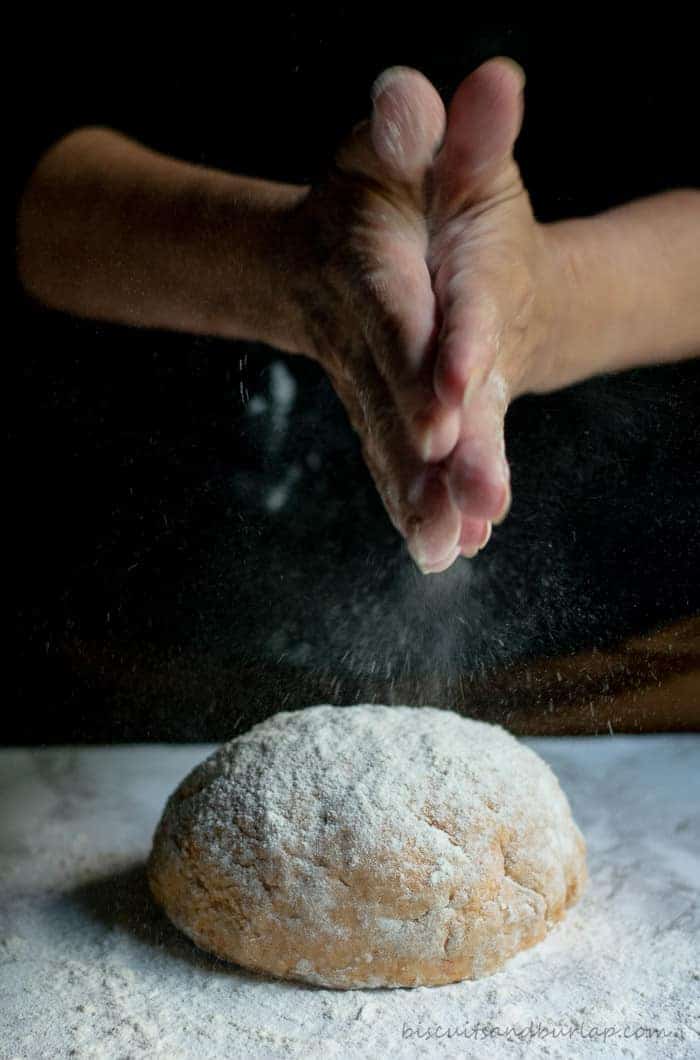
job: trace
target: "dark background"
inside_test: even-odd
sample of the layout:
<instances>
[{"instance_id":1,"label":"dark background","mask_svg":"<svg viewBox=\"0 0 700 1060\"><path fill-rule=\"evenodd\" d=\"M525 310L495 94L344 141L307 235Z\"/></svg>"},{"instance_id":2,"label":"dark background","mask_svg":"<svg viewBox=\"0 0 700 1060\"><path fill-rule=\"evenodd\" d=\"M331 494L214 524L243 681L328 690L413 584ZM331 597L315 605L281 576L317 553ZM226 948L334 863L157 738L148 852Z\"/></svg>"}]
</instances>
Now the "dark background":
<instances>
[{"instance_id":1,"label":"dark background","mask_svg":"<svg viewBox=\"0 0 700 1060\"><path fill-rule=\"evenodd\" d=\"M442 576L424 579L415 571L376 496L341 408L316 366L258 346L78 321L37 307L18 289L10 362L10 542L7 558L11 622L6 740L11 743L146 739L222 739L275 710L323 699L341 703L360 699L454 704L507 723L514 694L500 676L516 663L591 649L612 651L625 638L700 613L700 370L697 362L597 379L548 398L521 398L508 413L507 438L513 476L514 509L485 552ZM690 27L640 21L623 29L573 19L545 24L484 22L433 4L418 18L396 13L381 25L343 5L332 14L271 8L224 26L206 9L191 15L194 26L112 25L102 20L22 26L15 175L18 194L39 154L64 131L90 122L109 125L181 158L275 179L304 182L320 178L339 139L368 112L370 84L381 70L396 63L417 66L448 99L461 79L487 57L507 53L522 63L527 73L526 118L517 153L537 216L544 221L594 212L640 195L698 183L697 133L698 81ZM557 709L534 695L532 711Z\"/></svg>"}]
</instances>

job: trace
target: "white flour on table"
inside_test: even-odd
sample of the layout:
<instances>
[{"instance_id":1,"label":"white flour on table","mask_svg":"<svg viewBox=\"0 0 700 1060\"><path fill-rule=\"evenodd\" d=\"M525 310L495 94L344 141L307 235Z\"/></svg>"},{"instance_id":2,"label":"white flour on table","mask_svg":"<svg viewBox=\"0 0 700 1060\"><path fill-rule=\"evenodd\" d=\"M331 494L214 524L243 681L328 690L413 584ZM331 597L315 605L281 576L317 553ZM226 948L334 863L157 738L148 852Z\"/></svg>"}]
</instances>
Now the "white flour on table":
<instances>
[{"instance_id":1,"label":"white flour on table","mask_svg":"<svg viewBox=\"0 0 700 1060\"><path fill-rule=\"evenodd\" d=\"M681 736L525 740L554 767L588 842L591 882L582 900L539 946L511 960L505 970L489 978L435 988L336 991L260 979L199 952L161 917L149 901L142 866L166 795L210 747L132 747L0 752L2 804L0 863L2 942L0 949L0 1057L166 1057L170 1058L417 1057L696 1057L698 1047L700 980L698 961L698 738Z\"/></svg>"}]
</instances>

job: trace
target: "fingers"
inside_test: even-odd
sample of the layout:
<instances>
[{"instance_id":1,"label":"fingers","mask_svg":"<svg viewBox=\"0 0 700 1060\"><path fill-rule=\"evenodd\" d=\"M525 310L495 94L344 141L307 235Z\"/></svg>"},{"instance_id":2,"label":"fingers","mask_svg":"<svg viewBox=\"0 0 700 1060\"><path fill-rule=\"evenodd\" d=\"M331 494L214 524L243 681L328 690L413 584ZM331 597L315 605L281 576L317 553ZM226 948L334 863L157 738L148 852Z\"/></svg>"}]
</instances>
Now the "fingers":
<instances>
[{"instance_id":1,"label":"fingers","mask_svg":"<svg viewBox=\"0 0 700 1060\"><path fill-rule=\"evenodd\" d=\"M491 535L492 525L490 521L467 516L463 516L459 543L461 555L471 558L487 544Z\"/></svg>"},{"instance_id":2,"label":"fingers","mask_svg":"<svg viewBox=\"0 0 700 1060\"><path fill-rule=\"evenodd\" d=\"M522 70L512 59L498 58L484 63L465 79L457 89L450 104L444 141L435 161L433 173L434 191L432 208L439 224L459 210L476 187L484 191L511 158L513 146L522 124L524 75Z\"/></svg>"},{"instance_id":3,"label":"fingers","mask_svg":"<svg viewBox=\"0 0 700 1060\"><path fill-rule=\"evenodd\" d=\"M508 397L505 383L498 373L494 371L481 389L477 398L464 413L464 424L461 438L447 462L447 482L450 496L456 508L470 519L479 519L489 523L500 523L510 507L510 473L505 454L504 423Z\"/></svg>"},{"instance_id":4,"label":"fingers","mask_svg":"<svg viewBox=\"0 0 700 1060\"><path fill-rule=\"evenodd\" d=\"M451 501L445 480L444 473L441 469L429 468L417 482L409 495L409 500L416 504L421 515L409 517L406 534L408 550L422 573L438 573L448 568L460 554L461 516Z\"/></svg>"},{"instance_id":5,"label":"fingers","mask_svg":"<svg viewBox=\"0 0 700 1060\"><path fill-rule=\"evenodd\" d=\"M470 403L497 363L512 391L516 389L537 335L535 312L537 301L537 255L534 219L527 195L522 191L473 217L469 211L449 224L441 244L436 240L433 284L442 319L435 357L434 390L448 409Z\"/></svg>"},{"instance_id":6,"label":"fingers","mask_svg":"<svg viewBox=\"0 0 700 1060\"><path fill-rule=\"evenodd\" d=\"M371 281L377 300L375 311L366 316L365 335L378 369L386 383L405 426L416 453L425 462L439 462L453 449L459 433L460 419L458 410L447 410L438 398L433 388L437 327L435 296L431 286L430 276L424 260L415 252L407 256L406 249L398 245L384 247L381 258L384 263L380 276L376 271Z\"/></svg>"},{"instance_id":7,"label":"fingers","mask_svg":"<svg viewBox=\"0 0 700 1060\"><path fill-rule=\"evenodd\" d=\"M486 275L476 275L472 265L468 270L458 270L452 278L452 284L461 289L459 295L447 296L443 327L438 339L434 371L434 389L441 401L449 408L467 404L494 366L501 348L507 309L503 305L499 290L500 284L489 284Z\"/></svg>"},{"instance_id":8,"label":"fingers","mask_svg":"<svg viewBox=\"0 0 700 1060\"><path fill-rule=\"evenodd\" d=\"M438 339L433 384L436 393L448 409L471 401L500 356L505 339L519 330L512 323L519 321L529 296L528 279L521 259L531 240L534 220L511 152L522 121L523 71L512 60L500 58L484 63L462 82L451 101L445 138L432 171L431 224L433 233L428 258L443 325Z\"/></svg>"},{"instance_id":9,"label":"fingers","mask_svg":"<svg viewBox=\"0 0 700 1060\"><path fill-rule=\"evenodd\" d=\"M393 67L386 70L377 78L372 89L373 110L371 124L371 141L388 177L414 183L421 183L443 138L445 126L445 110L442 100L433 85L418 71L405 67Z\"/></svg>"},{"instance_id":10,"label":"fingers","mask_svg":"<svg viewBox=\"0 0 700 1060\"><path fill-rule=\"evenodd\" d=\"M522 79L507 61L494 61L481 67L461 86L452 102L447 132L443 105L433 86L417 71L397 67L385 72L374 85L372 118L356 128L337 154L339 192L348 191L354 225L348 261L340 261L342 316L349 310L361 326L338 361L344 368L334 383L361 438L364 457L394 525L405 536L410 553L425 574L446 570L460 554L472 556L488 542L492 523L503 518L510 502L509 474L504 452L503 423L507 402L506 383L496 369L504 322L510 320L508 297L501 298L494 277L504 280L502 240L494 261L491 249L500 243L484 220L474 242L474 229L456 231L458 209L479 181L495 172L510 155L522 113L519 97ZM450 223L439 227L434 270L429 245L426 193L429 186Z\"/></svg>"},{"instance_id":11,"label":"fingers","mask_svg":"<svg viewBox=\"0 0 700 1060\"><path fill-rule=\"evenodd\" d=\"M355 356L353 377L331 379L361 440L364 458L394 526L405 538L410 553L423 573L433 573L446 568L456 559L460 552L461 516L451 500L444 473L440 467L426 465L415 455L403 419L398 414L388 387L374 367L369 357Z\"/></svg>"},{"instance_id":12,"label":"fingers","mask_svg":"<svg viewBox=\"0 0 700 1060\"><path fill-rule=\"evenodd\" d=\"M448 568L460 555L472 557L487 544L491 534L491 523L503 519L510 504L509 472L504 453L503 424L506 404L504 387L491 382L486 386L467 417L462 438L446 462L440 465L423 465L411 455L409 439L401 417L391 414L391 399L383 380L377 376L355 389L361 395L362 421L357 428L362 436L364 457L393 523L406 540L409 552L422 573L438 573Z\"/></svg>"},{"instance_id":13,"label":"fingers","mask_svg":"<svg viewBox=\"0 0 700 1060\"><path fill-rule=\"evenodd\" d=\"M389 192L398 182L417 210L422 211L424 178L443 139L446 119L444 105L436 89L419 71L406 67L387 68L377 79L372 89L372 114L369 120L360 122L336 152L336 164L341 171L360 177L369 177Z\"/></svg>"},{"instance_id":14,"label":"fingers","mask_svg":"<svg viewBox=\"0 0 700 1060\"><path fill-rule=\"evenodd\" d=\"M421 73L406 67L392 67L378 78L372 89L373 109L370 122L357 127L336 158L340 168L357 176L372 178L360 215L361 236L365 249L361 264L364 281L363 293L368 294L371 302L357 307L365 323L365 338L404 422L416 454L424 461L439 461L453 449L459 430L459 416L448 412L433 391L436 326L435 298L425 258L427 247L427 230L425 214L425 178L444 134L445 110L438 92Z\"/></svg>"}]
</instances>

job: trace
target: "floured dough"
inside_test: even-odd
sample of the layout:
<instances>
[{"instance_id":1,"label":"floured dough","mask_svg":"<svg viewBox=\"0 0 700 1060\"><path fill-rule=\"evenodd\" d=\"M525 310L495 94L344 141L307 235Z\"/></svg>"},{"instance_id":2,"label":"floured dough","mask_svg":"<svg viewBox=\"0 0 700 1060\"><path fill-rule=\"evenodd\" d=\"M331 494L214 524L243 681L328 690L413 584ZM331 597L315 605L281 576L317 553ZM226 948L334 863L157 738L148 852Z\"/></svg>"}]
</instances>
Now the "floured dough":
<instances>
[{"instance_id":1,"label":"floured dough","mask_svg":"<svg viewBox=\"0 0 700 1060\"><path fill-rule=\"evenodd\" d=\"M202 948L256 971L336 988L432 985L491 974L515 953L538 942L579 895L586 877L585 845L554 774L540 758L501 728L430 707L316 706L300 711L279 713L226 744L191 772L169 799L155 834L148 870L152 892L173 922Z\"/></svg>"}]
</instances>

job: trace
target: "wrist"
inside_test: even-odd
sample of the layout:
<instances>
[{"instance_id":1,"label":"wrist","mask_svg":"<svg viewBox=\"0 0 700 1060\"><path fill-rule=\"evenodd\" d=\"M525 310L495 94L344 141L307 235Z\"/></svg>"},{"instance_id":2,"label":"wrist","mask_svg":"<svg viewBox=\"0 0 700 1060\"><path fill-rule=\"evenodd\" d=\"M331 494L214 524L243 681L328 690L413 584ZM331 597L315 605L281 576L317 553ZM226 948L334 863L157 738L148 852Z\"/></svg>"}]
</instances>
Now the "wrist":
<instances>
[{"instance_id":1,"label":"wrist","mask_svg":"<svg viewBox=\"0 0 700 1060\"><path fill-rule=\"evenodd\" d=\"M596 219L574 219L540 226L542 246L541 302L545 324L542 330L542 339L535 356L530 391L544 393L570 385L598 372L605 371L610 359L610 350L623 339L621 323L631 311L623 276L615 279L613 262L607 260L599 244L595 227Z\"/></svg>"},{"instance_id":2,"label":"wrist","mask_svg":"<svg viewBox=\"0 0 700 1060\"><path fill-rule=\"evenodd\" d=\"M569 266L565 261L565 248L558 245L558 240L551 238L550 227L533 222L528 258L531 295L529 301L527 325L522 331L516 347L516 355L508 373L510 382L510 399L529 393L545 393L559 386L560 365L558 356L565 336L569 329L570 303L564 293L567 283L562 274Z\"/></svg>"},{"instance_id":3,"label":"wrist","mask_svg":"<svg viewBox=\"0 0 700 1060\"><path fill-rule=\"evenodd\" d=\"M563 385L560 380L563 353L568 347L575 312L578 265L570 242L563 231L556 224L538 225L541 248L541 268L539 280L540 292L538 298L542 308L543 326L541 330L541 339L536 348L532 361L532 370L528 383L528 391L534 393L545 393Z\"/></svg>"},{"instance_id":4,"label":"wrist","mask_svg":"<svg viewBox=\"0 0 700 1060\"><path fill-rule=\"evenodd\" d=\"M199 240L205 260L201 288L207 331L220 337L262 342L291 353L303 352L303 325L301 309L294 294L295 278L303 248L298 237L297 210L307 191L305 187L209 172L200 190L201 202L198 210Z\"/></svg>"},{"instance_id":5,"label":"wrist","mask_svg":"<svg viewBox=\"0 0 700 1060\"><path fill-rule=\"evenodd\" d=\"M541 367L535 388L544 391L573 384L594 375L696 355L700 338L700 301L698 293L700 194L692 189L680 189L630 203L588 218L567 220L544 226L546 289L551 308L546 340L540 352Z\"/></svg>"}]
</instances>

